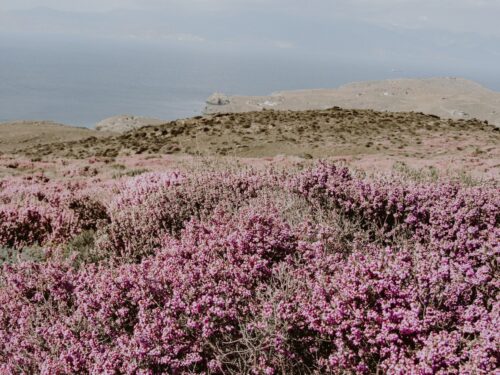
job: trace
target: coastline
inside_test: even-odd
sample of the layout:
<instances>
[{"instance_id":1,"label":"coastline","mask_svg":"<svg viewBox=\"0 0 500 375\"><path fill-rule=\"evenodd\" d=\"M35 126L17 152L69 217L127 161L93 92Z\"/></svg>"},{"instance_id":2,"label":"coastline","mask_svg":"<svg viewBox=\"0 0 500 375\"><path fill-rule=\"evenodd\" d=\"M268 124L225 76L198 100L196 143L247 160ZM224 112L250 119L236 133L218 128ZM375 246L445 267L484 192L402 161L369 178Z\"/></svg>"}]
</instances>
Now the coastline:
<instances>
[{"instance_id":1,"label":"coastline","mask_svg":"<svg viewBox=\"0 0 500 375\"><path fill-rule=\"evenodd\" d=\"M475 82L462 78L442 77L438 78L412 79L408 78L354 82L334 88L323 88L275 91L268 95L255 96L239 95L227 96L216 92L205 100L205 106L193 111L193 116L208 115L223 113L240 113L265 110L295 110L322 110L334 107L349 109L366 109L393 112L419 112L447 119L461 120L478 119L500 128L500 93L489 89ZM24 126L45 124L64 126L101 132L121 133L145 126L162 124L173 120L128 114L122 114L107 118L90 126L80 126L49 120L24 120L26 119L0 121L0 125L22 124ZM186 118L179 118L174 120L181 120Z\"/></svg>"}]
</instances>

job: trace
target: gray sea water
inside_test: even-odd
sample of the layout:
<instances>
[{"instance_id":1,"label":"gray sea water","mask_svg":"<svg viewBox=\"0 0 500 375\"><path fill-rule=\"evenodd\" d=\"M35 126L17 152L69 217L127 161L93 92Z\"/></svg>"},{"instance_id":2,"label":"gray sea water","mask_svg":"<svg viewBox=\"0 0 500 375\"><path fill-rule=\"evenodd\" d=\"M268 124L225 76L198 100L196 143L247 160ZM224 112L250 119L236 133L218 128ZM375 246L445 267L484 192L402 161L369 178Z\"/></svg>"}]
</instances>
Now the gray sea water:
<instances>
[{"instance_id":1,"label":"gray sea water","mask_svg":"<svg viewBox=\"0 0 500 375\"><path fill-rule=\"evenodd\" d=\"M355 81L407 77L421 77L441 75L463 75L476 80L494 89L500 90L500 82L478 75L443 69L354 62L303 55L294 51L246 51L242 47L235 52L215 50L209 47L188 47L172 44L138 43L55 37L38 41L34 38L20 35L0 35L0 121L23 119L51 120L78 126L92 126L101 119L120 114L130 114L172 119L187 117L201 113L206 98L215 91L233 95L264 95L275 91L311 88L328 88Z\"/></svg>"}]
</instances>

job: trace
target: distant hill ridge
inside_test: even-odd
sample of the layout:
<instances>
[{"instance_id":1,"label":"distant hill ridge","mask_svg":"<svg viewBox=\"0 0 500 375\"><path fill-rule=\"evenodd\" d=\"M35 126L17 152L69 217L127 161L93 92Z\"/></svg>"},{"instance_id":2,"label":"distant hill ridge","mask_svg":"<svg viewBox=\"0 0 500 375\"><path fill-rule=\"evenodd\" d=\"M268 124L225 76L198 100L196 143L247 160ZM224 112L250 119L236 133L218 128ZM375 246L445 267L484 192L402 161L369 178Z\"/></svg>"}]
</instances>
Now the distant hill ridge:
<instances>
[{"instance_id":1,"label":"distant hill ridge","mask_svg":"<svg viewBox=\"0 0 500 375\"><path fill-rule=\"evenodd\" d=\"M462 78L447 77L443 78L415 79L400 79L351 83L335 89L320 89L285 91L277 92L267 96L231 96L217 104L209 100L204 112L208 114L213 113L223 113L246 112L265 109L286 110L299 110L324 109L336 106L355 109L369 109L381 111L402 112L413 111L436 115L443 118L460 119L470 119L474 118L491 123L500 128L500 93L488 89L475 82Z\"/></svg>"}]
</instances>

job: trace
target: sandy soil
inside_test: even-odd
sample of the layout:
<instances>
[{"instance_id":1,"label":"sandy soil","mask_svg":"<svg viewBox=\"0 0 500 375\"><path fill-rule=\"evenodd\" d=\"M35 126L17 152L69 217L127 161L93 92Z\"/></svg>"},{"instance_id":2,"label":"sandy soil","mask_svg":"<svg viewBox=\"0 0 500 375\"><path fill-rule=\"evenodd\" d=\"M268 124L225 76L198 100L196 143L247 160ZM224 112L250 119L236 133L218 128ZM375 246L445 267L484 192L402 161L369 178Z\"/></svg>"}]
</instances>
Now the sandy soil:
<instances>
[{"instance_id":1,"label":"sandy soil","mask_svg":"<svg viewBox=\"0 0 500 375\"><path fill-rule=\"evenodd\" d=\"M16 152L16 150L59 142L76 141L92 137L106 137L112 133L100 132L91 129L74 127L46 121L18 121L16 122L0 123L0 153Z\"/></svg>"},{"instance_id":2,"label":"sandy soil","mask_svg":"<svg viewBox=\"0 0 500 375\"><path fill-rule=\"evenodd\" d=\"M323 109L335 106L357 109L372 109L382 111L413 111L436 115L444 118L461 119L477 118L500 127L500 93L489 90L474 82L459 78L432 78L430 79L404 79L353 83L334 89L325 89L290 91L277 92L267 96L236 96L228 97L229 103L224 105L207 104L205 113L221 113L254 111L263 109L288 110Z\"/></svg>"}]
</instances>

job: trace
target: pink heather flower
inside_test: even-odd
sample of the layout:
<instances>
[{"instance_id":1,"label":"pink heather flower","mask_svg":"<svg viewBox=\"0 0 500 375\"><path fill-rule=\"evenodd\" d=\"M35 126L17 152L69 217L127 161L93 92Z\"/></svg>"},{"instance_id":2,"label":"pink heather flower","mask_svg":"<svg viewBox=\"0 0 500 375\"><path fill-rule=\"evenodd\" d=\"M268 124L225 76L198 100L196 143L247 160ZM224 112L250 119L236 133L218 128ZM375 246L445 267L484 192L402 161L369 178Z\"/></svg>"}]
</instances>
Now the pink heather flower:
<instances>
[{"instance_id":1,"label":"pink heather flower","mask_svg":"<svg viewBox=\"0 0 500 375\"><path fill-rule=\"evenodd\" d=\"M498 189L490 186L465 187L455 183L440 182L424 185L406 182L355 177L345 168L323 163L299 172L247 171L230 172L150 173L134 178L98 182L49 179L44 176L0 179L0 262L6 261L0 269L0 373L26 373L63 374L84 373L165 374L210 373L291 373L484 374L497 372L500 314L498 295L499 218L500 198ZM26 259L33 252L44 257Z\"/></svg>"}]
</instances>

